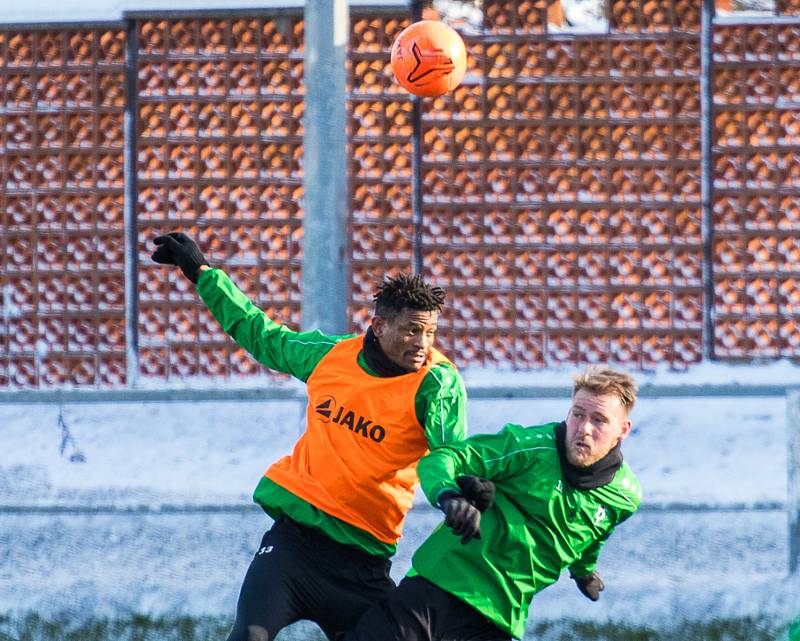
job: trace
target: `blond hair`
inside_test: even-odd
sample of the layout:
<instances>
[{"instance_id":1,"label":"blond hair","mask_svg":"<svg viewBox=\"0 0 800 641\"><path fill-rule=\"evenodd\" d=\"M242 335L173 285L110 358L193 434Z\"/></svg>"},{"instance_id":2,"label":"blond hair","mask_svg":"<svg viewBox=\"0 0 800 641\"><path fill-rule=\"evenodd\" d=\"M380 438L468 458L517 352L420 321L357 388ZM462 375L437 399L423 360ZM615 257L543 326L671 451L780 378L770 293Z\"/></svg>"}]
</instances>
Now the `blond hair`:
<instances>
[{"instance_id":1,"label":"blond hair","mask_svg":"<svg viewBox=\"0 0 800 641\"><path fill-rule=\"evenodd\" d=\"M579 391L584 389L595 394L606 394L613 393L617 395L628 414L632 409L636 400L638 388L634 378L629 374L606 366L590 365L581 373L574 377L573 397Z\"/></svg>"}]
</instances>

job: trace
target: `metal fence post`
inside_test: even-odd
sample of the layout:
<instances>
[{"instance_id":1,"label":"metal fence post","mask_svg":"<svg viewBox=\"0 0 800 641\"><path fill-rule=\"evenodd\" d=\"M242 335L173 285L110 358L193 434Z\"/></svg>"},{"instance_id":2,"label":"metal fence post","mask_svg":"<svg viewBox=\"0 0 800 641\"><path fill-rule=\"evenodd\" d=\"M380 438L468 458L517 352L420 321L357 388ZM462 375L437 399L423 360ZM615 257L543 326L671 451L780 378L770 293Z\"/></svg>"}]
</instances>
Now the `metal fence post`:
<instances>
[{"instance_id":1,"label":"metal fence post","mask_svg":"<svg viewBox=\"0 0 800 641\"><path fill-rule=\"evenodd\" d=\"M701 68L700 72L701 136L701 193L703 260L702 280L703 284L703 333L703 359L714 359L714 293L713 270L714 263L713 236L713 157L712 153L713 139L713 32L714 0L703 0L701 18L700 49Z\"/></svg>"},{"instance_id":2,"label":"metal fence post","mask_svg":"<svg viewBox=\"0 0 800 641\"><path fill-rule=\"evenodd\" d=\"M127 387L136 387L139 375L138 324L138 270L137 257L138 253L137 214L138 189L137 184L137 118L138 104L137 98L138 60L138 27L136 19L128 19L126 23L126 53L124 70L126 90L124 116L124 205L123 209L124 227L124 264L126 383Z\"/></svg>"},{"instance_id":3,"label":"metal fence post","mask_svg":"<svg viewBox=\"0 0 800 641\"><path fill-rule=\"evenodd\" d=\"M787 504L789 535L789 570L791 574L796 573L800 567L800 468L800 426L800 389L789 389L787 393Z\"/></svg>"},{"instance_id":4,"label":"metal fence post","mask_svg":"<svg viewBox=\"0 0 800 641\"><path fill-rule=\"evenodd\" d=\"M412 99L412 186L413 250L413 260L412 269L415 274L421 274L423 267L423 251L422 246L423 228L422 163L422 98L414 95ZM410 7L410 14L411 24L422 20L422 0L411 0Z\"/></svg>"}]
</instances>

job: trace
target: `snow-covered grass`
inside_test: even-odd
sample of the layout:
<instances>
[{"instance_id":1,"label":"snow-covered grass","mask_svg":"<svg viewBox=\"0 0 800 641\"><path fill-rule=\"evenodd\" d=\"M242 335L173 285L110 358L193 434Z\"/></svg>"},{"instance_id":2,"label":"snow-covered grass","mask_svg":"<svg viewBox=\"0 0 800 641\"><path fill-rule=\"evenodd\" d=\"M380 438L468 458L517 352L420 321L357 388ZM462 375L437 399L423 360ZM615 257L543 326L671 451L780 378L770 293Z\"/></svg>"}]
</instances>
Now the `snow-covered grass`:
<instances>
[{"instance_id":1,"label":"snow-covered grass","mask_svg":"<svg viewBox=\"0 0 800 641\"><path fill-rule=\"evenodd\" d=\"M219 641L227 636L231 619L224 617L153 617L138 615L122 618L76 622L64 617L51 620L33 614L23 617L0 617L0 639L24 639L28 641ZM761 619L742 618L734 620L717 620L707 623L677 622L668 629L655 629L650 626L588 623L573 619L540 623L531 628L532 639L543 641L774 641L781 631L768 621ZM277 641L325 641L323 634L312 625L300 623L285 630L277 636Z\"/></svg>"},{"instance_id":2,"label":"snow-covered grass","mask_svg":"<svg viewBox=\"0 0 800 641\"><path fill-rule=\"evenodd\" d=\"M242 505L248 503L251 490L266 467L280 455L288 453L303 427L304 407L299 401L206 402L98 403L59 406L0 404L0 432L4 446L0 461L0 505L108 506L121 507L152 506ZM734 504L784 501L786 496L786 406L782 397L704 399L700 398L640 399L633 413L634 430L624 446L626 457L642 481L646 503L687 503ZM507 422L534 424L564 418L569 399L472 400L469 407L470 432L494 432ZM60 412L69 438L61 452L65 432L57 422ZM77 453L84 462L70 461Z\"/></svg>"},{"instance_id":3,"label":"snow-covered grass","mask_svg":"<svg viewBox=\"0 0 800 641\"><path fill-rule=\"evenodd\" d=\"M71 403L63 406L0 404L0 543L0 609L19 623L32 611L43 617L65 617L72 623L164 616L178 626L184 615L203 629L230 616L247 563L269 521L250 501L250 492L268 464L291 448L302 427L304 409L298 401ZM579 639L583 625L586 639L672 639L695 624L710 630L719 623L728 635L695 638L750 640L741 630L760 630L754 641L800 614L800 577L789 578L787 518L783 510L690 512L652 511L652 506L676 503L715 505L781 503L786 499L786 409L784 398L642 398L633 412L634 431L624 445L625 456L641 480L645 496L642 512L619 528L604 550L599 568L608 586L598 604L588 603L565 578L535 598L530 626L546 626L536 639ZM495 431L506 422L531 424L564 418L569 398L559 399L471 400L469 411L471 433ZM419 497L394 562L393 576L398 580L408 568L411 553L441 517ZM769 376L755 367L741 381L787 384L797 373L784 363ZM470 385L505 384L503 372L466 372ZM733 375L698 373L681 378L682 384L732 382ZM570 378L562 371L556 376L543 372L535 382L516 376L517 384L564 385ZM83 507L83 513L36 513L30 507L44 508ZM570 618L569 633L557 626ZM68 438L57 421L61 411Z\"/></svg>"}]
</instances>

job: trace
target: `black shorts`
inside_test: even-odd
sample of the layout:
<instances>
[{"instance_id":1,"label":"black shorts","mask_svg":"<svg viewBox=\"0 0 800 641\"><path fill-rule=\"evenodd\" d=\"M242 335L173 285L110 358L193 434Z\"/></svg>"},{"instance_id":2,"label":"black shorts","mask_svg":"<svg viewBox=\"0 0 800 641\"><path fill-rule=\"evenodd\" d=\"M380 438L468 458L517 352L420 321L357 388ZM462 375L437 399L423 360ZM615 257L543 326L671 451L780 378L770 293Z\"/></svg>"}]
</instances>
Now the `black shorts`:
<instances>
[{"instance_id":1,"label":"black shorts","mask_svg":"<svg viewBox=\"0 0 800 641\"><path fill-rule=\"evenodd\" d=\"M333 639L350 628L367 609L394 589L395 585L389 574L391 564L389 559L368 554L353 547L336 542L318 530L305 527L283 516L266 532L245 576L240 592L234 626L227 641L248 641L250 625L266 629L268 640L272 641L281 629L299 620L315 621L329 638Z\"/></svg>"},{"instance_id":2,"label":"black shorts","mask_svg":"<svg viewBox=\"0 0 800 641\"><path fill-rule=\"evenodd\" d=\"M420 576L404 578L396 589L385 599L368 611L345 637L343 641L512 641L512 637L470 606Z\"/></svg>"}]
</instances>

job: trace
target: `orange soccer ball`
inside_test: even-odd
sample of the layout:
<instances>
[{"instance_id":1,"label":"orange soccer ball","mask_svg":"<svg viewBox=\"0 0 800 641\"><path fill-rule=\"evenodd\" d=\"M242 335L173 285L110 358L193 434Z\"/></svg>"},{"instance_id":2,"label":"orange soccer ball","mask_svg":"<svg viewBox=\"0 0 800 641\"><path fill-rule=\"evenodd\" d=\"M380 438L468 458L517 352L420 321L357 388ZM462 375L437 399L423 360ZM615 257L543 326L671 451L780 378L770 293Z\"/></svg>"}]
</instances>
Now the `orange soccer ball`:
<instances>
[{"instance_id":1,"label":"orange soccer ball","mask_svg":"<svg viewBox=\"0 0 800 641\"><path fill-rule=\"evenodd\" d=\"M423 20L410 25L399 34L392 45L391 54L391 64L393 73L398 83L410 92L418 96L435 97L454 89L462 81L466 68L466 50L463 40L455 30L441 22L432 20Z\"/></svg>"}]
</instances>

